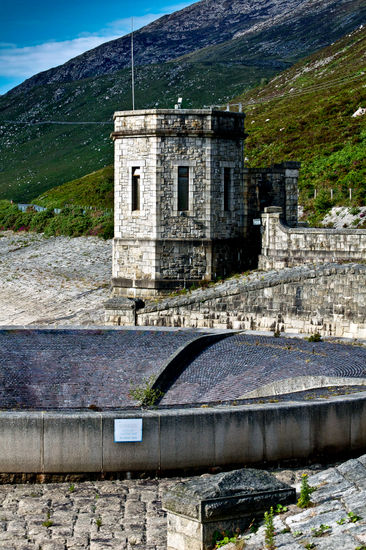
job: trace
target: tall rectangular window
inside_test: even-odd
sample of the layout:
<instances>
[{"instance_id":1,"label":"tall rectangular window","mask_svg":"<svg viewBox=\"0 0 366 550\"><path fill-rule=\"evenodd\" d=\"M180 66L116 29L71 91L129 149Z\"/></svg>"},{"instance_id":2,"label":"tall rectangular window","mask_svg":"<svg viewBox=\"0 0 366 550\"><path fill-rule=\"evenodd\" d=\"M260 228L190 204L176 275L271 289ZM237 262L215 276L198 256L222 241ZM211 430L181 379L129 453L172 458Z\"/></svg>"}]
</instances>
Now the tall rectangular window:
<instances>
[{"instance_id":1,"label":"tall rectangular window","mask_svg":"<svg viewBox=\"0 0 366 550\"><path fill-rule=\"evenodd\" d=\"M178 211L189 211L189 166L179 166L178 169Z\"/></svg>"},{"instance_id":2,"label":"tall rectangular window","mask_svg":"<svg viewBox=\"0 0 366 550\"><path fill-rule=\"evenodd\" d=\"M224 170L224 183L223 181L224 187L224 211L229 211L230 209L230 203L231 183L231 168L225 167Z\"/></svg>"},{"instance_id":3,"label":"tall rectangular window","mask_svg":"<svg viewBox=\"0 0 366 550\"><path fill-rule=\"evenodd\" d=\"M132 170L132 211L139 211L140 209L140 167L133 167Z\"/></svg>"}]
</instances>

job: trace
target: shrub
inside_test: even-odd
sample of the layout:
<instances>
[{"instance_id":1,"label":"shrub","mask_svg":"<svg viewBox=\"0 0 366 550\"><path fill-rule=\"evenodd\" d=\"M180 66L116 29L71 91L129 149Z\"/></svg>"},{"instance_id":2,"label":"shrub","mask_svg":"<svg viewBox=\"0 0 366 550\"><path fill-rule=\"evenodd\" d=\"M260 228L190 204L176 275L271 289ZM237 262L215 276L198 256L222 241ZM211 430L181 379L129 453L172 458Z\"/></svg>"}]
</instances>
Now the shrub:
<instances>
[{"instance_id":1,"label":"shrub","mask_svg":"<svg viewBox=\"0 0 366 550\"><path fill-rule=\"evenodd\" d=\"M53 210L49 209L45 210L47 211L37 212L33 215L29 226L30 230L38 232L43 232L49 220L55 216Z\"/></svg>"},{"instance_id":2,"label":"shrub","mask_svg":"<svg viewBox=\"0 0 366 550\"><path fill-rule=\"evenodd\" d=\"M129 396L134 400L141 406L153 406L164 394L161 390L152 388L155 380L154 374L149 377L144 377L141 382L141 384L135 385L131 383L130 384Z\"/></svg>"},{"instance_id":3,"label":"shrub","mask_svg":"<svg viewBox=\"0 0 366 550\"><path fill-rule=\"evenodd\" d=\"M265 512L264 516L265 534L265 548L269 550L274 550L275 548L274 538L275 534L274 526L273 521L274 514L273 507L271 507L269 512Z\"/></svg>"},{"instance_id":4,"label":"shrub","mask_svg":"<svg viewBox=\"0 0 366 550\"><path fill-rule=\"evenodd\" d=\"M322 342L322 338L320 334L321 333L316 332L308 337L307 340L310 342Z\"/></svg>"},{"instance_id":5,"label":"shrub","mask_svg":"<svg viewBox=\"0 0 366 550\"><path fill-rule=\"evenodd\" d=\"M310 497L312 493L316 490L314 487L309 486L308 480L308 476L307 474L303 474L301 483L300 496L297 502L297 506L301 508L306 508L312 506L311 500Z\"/></svg>"}]
</instances>

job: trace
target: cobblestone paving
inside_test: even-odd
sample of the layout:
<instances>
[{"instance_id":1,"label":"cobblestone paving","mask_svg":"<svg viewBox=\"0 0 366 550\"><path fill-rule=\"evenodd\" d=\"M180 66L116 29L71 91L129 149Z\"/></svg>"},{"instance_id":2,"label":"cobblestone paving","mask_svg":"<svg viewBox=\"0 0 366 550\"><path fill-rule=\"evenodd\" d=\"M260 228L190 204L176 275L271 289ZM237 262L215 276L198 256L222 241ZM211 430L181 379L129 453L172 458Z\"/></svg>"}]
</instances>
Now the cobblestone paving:
<instances>
[{"instance_id":1,"label":"cobblestone paving","mask_svg":"<svg viewBox=\"0 0 366 550\"><path fill-rule=\"evenodd\" d=\"M86 329L82 330L32 330L13 329L0 331L0 408L69 408L86 407L93 405L104 409L136 405L128 396L131 384L141 384L141 379L157 372L172 353L185 343L197 337L199 333L191 331L125 330Z\"/></svg>"},{"instance_id":2,"label":"cobblestone paving","mask_svg":"<svg viewBox=\"0 0 366 550\"><path fill-rule=\"evenodd\" d=\"M271 382L298 376L366 377L366 347L326 342L312 343L305 340L281 337L277 338L265 336L249 335L241 333L222 340L210 346L192 361L171 387L162 400L162 404L205 402L221 400L238 399L246 393Z\"/></svg>"},{"instance_id":3,"label":"cobblestone paving","mask_svg":"<svg viewBox=\"0 0 366 550\"><path fill-rule=\"evenodd\" d=\"M277 550L302 550L306 548L313 548L317 550L365 550L366 546L366 454L357 460L352 459L336 467L325 470L309 477L309 484L317 489L310 497L315 506L302 510L294 505L289 507L288 513L275 517L275 527L276 531L275 546ZM246 542L245 550L264 550L264 530L262 526L256 535L250 537Z\"/></svg>"},{"instance_id":4,"label":"cobblestone paving","mask_svg":"<svg viewBox=\"0 0 366 550\"><path fill-rule=\"evenodd\" d=\"M6 550L109 550L166 550L166 519L161 507L161 494L167 485L177 482L173 479L168 480L120 481L105 481L77 483L73 486L68 483L61 483L45 485L0 485L0 548Z\"/></svg>"}]
</instances>

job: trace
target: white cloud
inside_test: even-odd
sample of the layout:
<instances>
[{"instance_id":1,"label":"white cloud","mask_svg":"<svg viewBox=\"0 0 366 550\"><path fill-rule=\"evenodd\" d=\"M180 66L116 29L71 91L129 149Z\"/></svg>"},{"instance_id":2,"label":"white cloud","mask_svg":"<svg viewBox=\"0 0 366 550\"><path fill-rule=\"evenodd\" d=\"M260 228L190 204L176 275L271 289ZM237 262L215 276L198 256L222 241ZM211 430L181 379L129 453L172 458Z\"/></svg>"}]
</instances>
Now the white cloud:
<instances>
[{"instance_id":1,"label":"white cloud","mask_svg":"<svg viewBox=\"0 0 366 550\"><path fill-rule=\"evenodd\" d=\"M118 38L131 31L131 18L126 18L113 21L97 33L93 34L82 33L77 38L64 41L52 41L33 46L23 47L19 47L15 44L5 43L0 43L0 76L8 79L15 78L21 81L37 73L62 64L74 57L105 42ZM136 30L144 26L167 13L171 13L185 7L192 2L187 2L168 6L162 9L160 13L148 13L140 16L134 17L134 29Z\"/></svg>"},{"instance_id":2,"label":"white cloud","mask_svg":"<svg viewBox=\"0 0 366 550\"><path fill-rule=\"evenodd\" d=\"M59 42L53 41L34 46L21 48L12 46L8 47L4 47L0 44L0 75L7 77L12 77L27 78L39 72L61 64L74 57L82 53L99 45L109 39L118 38L118 34L109 38L98 36L81 37L73 40L63 41Z\"/></svg>"}]
</instances>

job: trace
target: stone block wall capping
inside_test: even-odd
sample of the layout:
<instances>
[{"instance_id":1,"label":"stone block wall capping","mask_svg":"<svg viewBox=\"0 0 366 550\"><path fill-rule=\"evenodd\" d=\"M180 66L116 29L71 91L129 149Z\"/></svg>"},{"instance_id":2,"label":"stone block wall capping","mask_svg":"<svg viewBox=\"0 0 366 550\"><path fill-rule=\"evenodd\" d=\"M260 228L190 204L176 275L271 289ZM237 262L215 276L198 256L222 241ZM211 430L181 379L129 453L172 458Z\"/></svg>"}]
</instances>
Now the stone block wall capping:
<instances>
[{"instance_id":1,"label":"stone block wall capping","mask_svg":"<svg viewBox=\"0 0 366 550\"><path fill-rule=\"evenodd\" d=\"M121 297L113 297L103 304L106 312L106 322L110 317L119 319L118 325L131 326L136 326L136 314L137 310L143 308L145 304L141 299L136 299Z\"/></svg>"},{"instance_id":2,"label":"stone block wall capping","mask_svg":"<svg viewBox=\"0 0 366 550\"><path fill-rule=\"evenodd\" d=\"M324 264L319 266L309 265L299 266L296 268L286 268L280 271L271 270L265 273L255 273L251 276L233 281L230 287L225 289L225 284L217 285L217 287L193 292L191 295L163 299L158 302L147 302L144 308L138 312L141 314L167 310L174 308L191 306L215 299L232 296L239 295L244 292L248 292L277 286L281 284L287 284L304 281L308 279L335 274L344 274L355 271L361 273L366 272L366 265L358 264Z\"/></svg>"},{"instance_id":3,"label":"stone block wall capping","mask_svg":"<svg viewBox=\"0 0 366 550\"><path fill-rule=\"evenodd\" d=\"M167 511L168 533L168 550L212 550L215 531L222 531L243 532L250 524L253 519L260 517L272 506L279 504L287 504L295 502L296 493L294 488L278 480L272 475L260 470L248 469L242 469L210 476L203 476L188 482L181 482L166 492L163 498L163 508Z\"/></svg>"}]
</instances>

